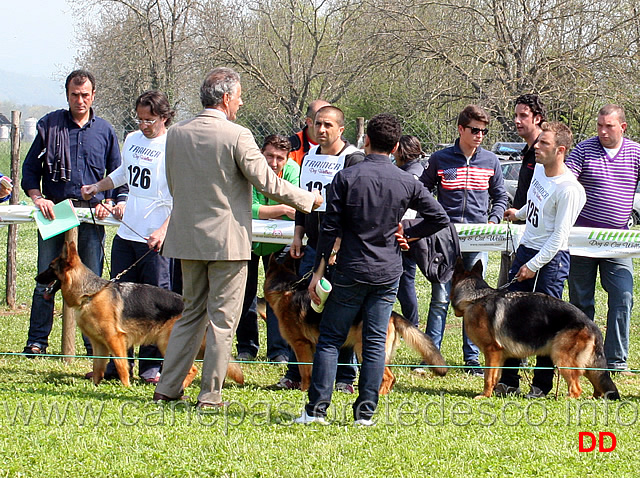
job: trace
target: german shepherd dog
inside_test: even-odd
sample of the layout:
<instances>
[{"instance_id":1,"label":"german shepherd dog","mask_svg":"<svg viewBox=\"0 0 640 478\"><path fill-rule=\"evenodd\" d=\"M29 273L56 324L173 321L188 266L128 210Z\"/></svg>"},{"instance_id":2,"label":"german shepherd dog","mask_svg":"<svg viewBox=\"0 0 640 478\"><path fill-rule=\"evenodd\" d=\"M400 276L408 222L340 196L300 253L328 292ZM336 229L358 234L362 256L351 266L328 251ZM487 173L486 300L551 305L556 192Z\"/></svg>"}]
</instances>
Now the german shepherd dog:
<instances>
[{"instance_id":1,"label":"german shepherd dog","mask_svg":"<svg viewBox=\"0 0 640 478\"><path fill-rule=\"evenodd\" d=\"M60 288L66 305L74 309L78 327L90 339L95 356L106 357L110 354L116 357L126 357L128 348L137 345L155 344L164 356L173 324L181 317L184 305L182 298L179 294L156 286L126 282L111 282L99 277L83 264L79 256L74 242L65 242L61 255L52 261L48 269L37 276L36 281L42 284L49 284L47 294L51 295ZM103 379L108 358L93 358L93 379L95 386ZM124 386L129 386L129 367L126 358L114 359L117 372ZM237 363L229 362L227 375L241 385L244 381L242 370ZM183 383L184 388L190 385L197 373L197 368L193 365ZM200 359L204 352L204 340L199 353Z\"/></svg>"},{"instance_id":2,"label":"german shepherd dog","mask_svg":"<svg viewBox=\"0 0 640 478\"><path fill-rule=\"evenodd\" d=\"M452 281L451 303L456 315L463 318L466 333L484 354L487 367L502 367L506 358L523 358L533 355L548 355L557 367L569 367L558 369L568 384L568 397L577 398L583 393L579 381L580 375L585 375L594 387L594 398L601 397L618 400L620 395L608 372L601 370L580 370L586 368L606 369L602 335L598 327L581 311L571 304L542 293L532 292L514 292L493 289L482 279L482 263L478 261L471 271L466 271L459 258ZM486 368L484 372L484 391L475 398L490 397L501 373L500 368Z\"/></svg>"},{"instance_id":3,"label":"german shepherd dog","mask_svg":"<svg viewBox=\"0 0 640 478\"><path fill-rule=\"evenodd\" d=\"M285 259L281 262L271 259L265 279L264 290L265 298L272 308L277 317L281 334L293 348L298 362L313 363L313 356L319 336L319 325L322 315L312 309L306 281L299 282L299 278L294 271L293 259L287 253ZM439 376L444 376L447 371L445 360L430 338L402 316L393 311L389 322L385 350L385 363L390 365L401 337L413 349L420 354L426 363L437 366L432 371ZM353 347L360 360L362 355L362 320L352 326L345 345ZM390 368L386 366L379 393L384 395L390 392L396 380ZM301 390L307 390L310 384L312 367L310 364L299 364L301 378Z\"/></svg>"}]
</instances>

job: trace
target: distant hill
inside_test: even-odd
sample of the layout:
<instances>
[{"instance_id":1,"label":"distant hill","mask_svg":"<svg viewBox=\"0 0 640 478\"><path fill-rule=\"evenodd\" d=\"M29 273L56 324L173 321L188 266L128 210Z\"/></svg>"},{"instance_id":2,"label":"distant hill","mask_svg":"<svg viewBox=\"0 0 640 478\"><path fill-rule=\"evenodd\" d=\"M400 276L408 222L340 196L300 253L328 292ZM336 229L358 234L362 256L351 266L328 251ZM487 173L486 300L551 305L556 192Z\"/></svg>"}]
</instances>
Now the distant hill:
<instances>
[{"instance_id":1,"label":"distant hill","mask_svg":"<svg viewBox=\"0 0 640 478\"><path fill-rule=\"evenodd\" d=\"M0 101L7 101L22 105L47 105L55 108L66 107L66 102L64 92L64 81L58 81L42 77L38 77L5 71L0 69Z\"/></svg>"}]
</instances>

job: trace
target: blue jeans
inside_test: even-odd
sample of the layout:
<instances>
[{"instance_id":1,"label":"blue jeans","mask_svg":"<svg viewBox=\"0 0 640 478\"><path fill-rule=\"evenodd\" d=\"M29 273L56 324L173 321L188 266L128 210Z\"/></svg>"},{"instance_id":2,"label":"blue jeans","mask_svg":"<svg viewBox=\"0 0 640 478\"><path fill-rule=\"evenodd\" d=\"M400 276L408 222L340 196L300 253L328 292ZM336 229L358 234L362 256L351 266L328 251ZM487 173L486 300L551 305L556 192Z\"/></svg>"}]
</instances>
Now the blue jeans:
<instances>
[{"instance_id":1,"label":"blue jeans","mask_svg":"<svg viewBox=\"0 0 640 478\"><path fill-rule=\"evenodd\" d=\"M569 274L570 260L569 251L560 251L546 264L541 268L533 279L513 283L508 287L509 291L540 292L562 300L564 283ZM534 257L539 251L519 245L508 276L508 282L513 279L521 267ZM533 376L532 385L540 389L547 395L553 387L554 369L548 369L536 369ZM502 371L500 382L512 387L519 387L519 379L518 370L514 368L507 368ZM536 356L536 367L553 367L553 362L549 356ZM504 363L504 367L519 367L520 359L508 358Z\"/></svg>"},{"instance_id":2,"label":"blue jeans","mask_svg":"<svg viewBox=\"0 0 640 478\"><path fill-rule=\"evenodd\" d=\"M48 346L48 339L53 325L54 297L47 301L44 297L45 284L36 284L34 291L30 316L30 323L27 341L27 346L36 346L45 351ZM86 223L82 223L78 228L78 242L77 247L82 262L97 275L101 276L104 258L104 227ZM38 273L45 271L53 260L61 254L65 234L58 235L44 241L38 232ZM92 349L88 338L83 336L88 355L92 355Z\"/></svg>"},{"instance_id":3,"label":"blue jeans","mask_svg":"<svg viewBox=\"0 0 640 478\"><path fill-rule=\"evenodd\" d=\"M149 249L147 243L126 240L117 235L113 239L111 254L111 272L110 277L112 278L129 267L142 257L145 256L140 262L120 278L119 282L131 282L152 285L171 290L171 282L170 259L162 256L156 250L148 253ZM161 369L162 361L158 360L143 360L146 359L159 359L163 356L155 345L142 345L139 349L139 376L144 379L155 378ZM104 376L118 376L113 360L109 360ZM127 353L128 357L133 357L134 349L130 348ZM129 360L130 372L134 367L134 359Z\"/></svg>"},{"instance_id":4,"label":"blue jeans","mask_svg":"<svg viewBox=\"0 0 640 478\"><path fill-rule=\"evenodd\" d=\"M338 360L338 367L336 377L336 382L351 384L355 381L357 369L355 365L347 365L355 363L355 355L352 347L348 347L340 349ZM316 250L306 245L303 257L301 258L298 270L299 275L302 276L313 269L316 255ZM298 366L296 363L297 359L294 351L290 348L289 361L285 378L295 382L301 382L301 377Z\"/></svg>"},{"instance_id":5,"label":"blue jeans","mask_svg":"<svg viewBox=\"0 0 640 478\"><path fill-rule=\"evenodd\" d=\"M399 282L397 298L401 307L402 313L406 319L413 323L413 325L418 326L419 322L418 304L415 286L416 264L415 260L406 253L402 253L403 273Z\"/></svg>"},{"instance_id":6,"label":"blue jeans","mask_svg":"<svg viewBox=\"0 0 640 478\"><path fill-rule=\"evenodd\" d=\"M440 349L445 330L447 313L448 312L451 281L444 283L432 282L432 294L427 321L426 334L431 338L438 349ZM465 364L470 363L474 364L479 362L479 350L475 344L469 339L463 326L463 357ZM463 263L466 269L470 270L477 261L482 261L483 267L483 276L485 275L488 258L488 253L484 252L468 252L462 254Z\"/></svg>"},{"instance_id":7,"label":"blue jeans","mask_svg":"<svg viewBox=\"0 0 640 478\"><path fill-rule=\"evenodd\" d=\"M633 303L633 261L629 258L592 258L573 255L571 259L571 267L569 275L569 290L570 302L584 312L587 316L593 320L595 315L595 286L597 274L599 268L601 285L608 295L607 329L604 344L604 350L607 361L608 367L614 369L626 369L629 349L629 332L630 320Z\"/></svg>"},{"instance_id":8,"label":"blue jeans","mask_svg":"<svg viewBox=\"0 0 640 478\"><path fill-rule=\"evenodd\" d=\"M358 386L359 394L353 406L355 419L371 419L377 406L379 389L385 368L385 346L389 319L396 297L399 280L383 285L361 284L336 271L332 277L333 289L326 302L323 317L320 323L320 334L314 357L311 385L309 389L309 402L306 406L307 414L313 416L325 416L330 403L335 379L339 353L358 314L362 309L363 331L363 344L361 369Z\"/></svg>"}]
</instances>

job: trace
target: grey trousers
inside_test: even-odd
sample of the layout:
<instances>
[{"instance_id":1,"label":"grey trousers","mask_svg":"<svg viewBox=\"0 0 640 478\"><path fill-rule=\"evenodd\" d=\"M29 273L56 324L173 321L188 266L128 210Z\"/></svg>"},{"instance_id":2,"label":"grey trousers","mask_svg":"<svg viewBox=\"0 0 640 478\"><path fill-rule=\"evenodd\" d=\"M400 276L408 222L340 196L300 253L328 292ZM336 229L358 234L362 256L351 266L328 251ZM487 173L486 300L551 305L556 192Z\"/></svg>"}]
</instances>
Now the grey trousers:
<instances>
[{"instance_id":1,"label":"grey trousers","mask_svg":"<svg viewBox=\"0 0 640 478\"><path fill-rule=\"evenodd\" d=\"M247 275L247 261L199 261L182 259L184 309L183 317L177 321L172 331L166 352L162 375L156 389L157 392L170 397L179 397L182 392L182 384L196 357L206 331L206 346L202 371L201 390L197 400L207 403L218 403L222 400L221 393L230 357L233 338L240 318Z\"/></svg>"}]
</instances>

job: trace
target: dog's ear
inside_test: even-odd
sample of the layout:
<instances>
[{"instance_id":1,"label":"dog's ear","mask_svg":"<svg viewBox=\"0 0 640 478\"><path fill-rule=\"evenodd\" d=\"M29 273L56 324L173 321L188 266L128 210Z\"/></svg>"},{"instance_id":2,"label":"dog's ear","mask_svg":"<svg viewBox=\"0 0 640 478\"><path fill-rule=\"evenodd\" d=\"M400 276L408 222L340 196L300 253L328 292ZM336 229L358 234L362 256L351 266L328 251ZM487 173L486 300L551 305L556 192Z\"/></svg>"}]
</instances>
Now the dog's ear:
<instances>
[{"instance_id":1,"label":"dog's ear","mask_svg":"<svg viewBox=\"0 0 640 478\"><path fill-rule=\"evenodd\" d=\"M66 260L68 257L68 250L69 248L70 242L69 241L65 241L63 245L62 250L60 256L63 260ZM74 243L72 242L71 242L72 245Z\"/></svg>"},{"instance_id":2,"label":"dog's ear","mask_svg":"<svg viewBox=\"0 0 640 478\"><path fill-rule=\"evenodd\" d=\"M480 260L478 260L474 265L471 270L471 272L479 277L482 277L483 267L482 261Z\"/></svg>"},{"instance_id":3,"label":"dog's ear","mask_svg":"<svg viewBox=\"0 0 640 478\"><path fill-rule=\"evenodd\" d=\"M464 273L466 269L465 269L463 261L461 256L458 256L457 260L456 261L454 272L456 275Z\"/></svg>"}]
</instances>

